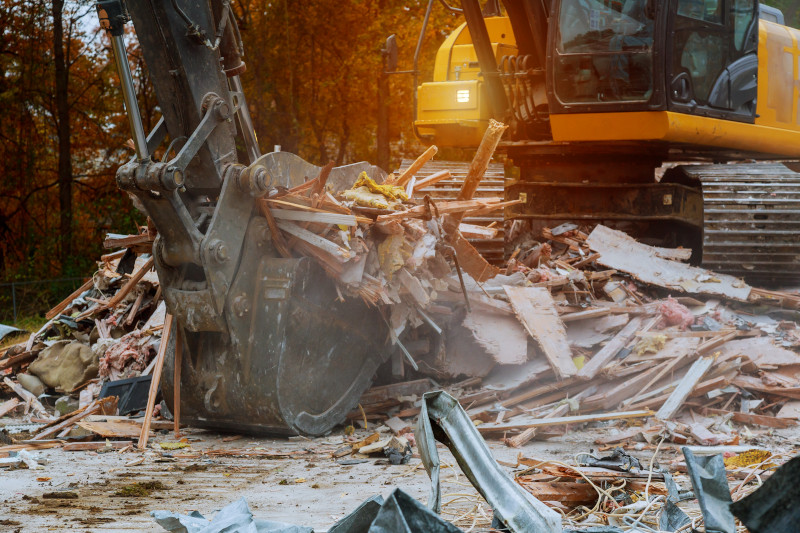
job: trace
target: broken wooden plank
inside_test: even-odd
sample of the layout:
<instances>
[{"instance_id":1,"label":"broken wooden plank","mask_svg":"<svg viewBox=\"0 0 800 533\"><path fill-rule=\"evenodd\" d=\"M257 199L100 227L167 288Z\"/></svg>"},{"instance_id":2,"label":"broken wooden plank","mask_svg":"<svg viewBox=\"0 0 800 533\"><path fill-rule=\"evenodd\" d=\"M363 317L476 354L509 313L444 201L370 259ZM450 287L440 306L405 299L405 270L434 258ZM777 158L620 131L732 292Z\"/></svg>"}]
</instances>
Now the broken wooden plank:
<instances>
[{"instance_id":1,"label":"broken wooden plank","mask_svg":"<svg viewBox=\"0 0 800 533\"><path fill-rule=\"evenodd\" d=\"M430 175L427 177L418 181L414 184L413 191L415 193L424 188L434 185L439 182L446 180L451 179L451 174L449 170L445 169Z\"/></svg>"},{"instance_id":2,"label":"broken wooden plank","mask_svg":"<svg viewBox=\"0 0 800 533\"><path fill-rule=\"evenodd\" d=\"M774 428L783 429L796 426L797 422L790 419L747 413L736 412L722 409L709 408L701 406L697 406L702 414L707 415L716 415L725 416L730 415L732 420L739 423L746 424L757 425Z\"/></svg>"},{"instance_id":3,"label":"broken wooden plank","mask_svg":"<svg viewBox=\"0 0 800 533\"><path fill-rule=\"evenodd\" d=\"M574 375L579 371L572 359L572 353L567 338L566 331L559 317L551 294L546 289L503 286L505 291L520 321L529 333L536 341L550 363L557 377L561 379Z\"/></svg>"},{"instance_id":4,"label":"broken wooden plank","mask_svg":"<svg viewBox=\"0 0 800 533\"><path fill-rule=\"evenodd\" d=\"M499 230L495 228L492 228L461 222L458 229L462 236L468 239L484 239L488 240L493 239L497 236Z\"/></svg>"},{"instance_id":5,"label":"broken wooden plank","mask_svg":"<svg viewBox=\"0 0 800 533\"><path fill-rule=\"evenodd\" d=\"M169 340L173 327L173 316L167 312L165 320L162 337L156 357L156 363L153 372L146 410L139 436L138 448L143 450L146 449L149 436L151 422L155 405L155 400L158 392L162 370Z\"/></svg>"},{"instance_id":6,"label":"broken wooden plank","mask_svg":"<svg viewBox=\"0 0 800 533\"><path fill-rule=\"evenodd\" d=\"M85 408L74 414L65 420L35 435L31 440L42 440L46 438L57 434L62 430L71 428L75 424L88 416L100 412L100 407L97 402L97 400L95 400Z\"/></svg>"},{"instance_id":7,"label":"broken wooden plank","mask_svg":"<svg viewBox=\"0 0 800 533\"><path fill-rule=\"evenodd\" d=\"M20 403L17 398L13 398L0 404L0 417L4 416L16 408Z\"/></svg>"},{"instance_id":8,"label":"broken wooden plank","mask_svg":"<svg viewBox=\"0 0 800 533\"><path fill-rule=\"evenodd\" d=\"M49 420L53 418L35 396L20 385L12 381L8 378L4 376L3 380L4 384L10 388L23 400L30 405L34 412L41 418Z\"/></svg>"},{"instance_id":9,"label":"broken wooden plank","mask_svg":"<svg viewBox=\"0 0 800 533\"><path fill-rule=\"evenodd\" d=\"M642 317L635 317L612 339L601 349L591 359L577 374L578 378L585 380L593 379L616 355L620 350L624 348L637 332L642 323Z\"/></svg>"},{"instance_id":10,"label":"broken wooden plank","mask_svg":"<svg viewBox=\"0 0 800 533\"><path fill-rule=\"evenodd\" d=\"M636 418L645 418L653 415L653 412L649 410L640 410L636 411L630 411L571 416L542 419L520 424L512 424L496 425L484 424L476 427L481 434L492 433L497 433L517 431L523 431L530 428L545 427L550 426L579 424L602 421L631 419Z\"/></svg>"},{"instance_id":11,"label":"broken wooden plank","mask_svg":"<svg viewBox=\"0 0 800 533\"><path fill-rule=\"evenodd\" d=\"M459 234L457 234L451 239L451 243L456 253L459 267L468 274L476 281L480 283L487 281L497 276L500 272L499 268L489 263L483 256L469 241Z\"/></svg>"},{"instance_id":12,"label":"broken wooden plank","mask_svg":"<svg viewBox=\"0 0 800 533\"><path fill-rule=\"evenodd\" d=\"M435 210L440 215L464 212L480 208L488 208L497 209L495 206L506 204L502 198L484 198L462 201L449 201L437 202ZM377 216L377 222L386 222L394 220L402 220L416 218L423 218L428 216L429 210L427 205L419 205L406 210Z\"/></svg>"},{"instance_id":13,"label":"broken wooden plank","mask_svg":"<svg viewBox=\"0 0 800 533\"><path fill-rule=\"evenodd\" d=\"M117 449L117 450L125 448L132 445L130 440L114 441L104 440L106 441L86 442L81 442L65 443L62 448L63 451L91 451L104 450L108 448Z\"/></svg>"},{"instance_id":14,"label":"broken wooden plank","mask_svg":"<svg viewBox=\"0 0 800 533\"><path fill-rule=\"evenodd\" d=\"M84 292L92 288L93 286L93 279L90 278L70 295L45 314L45 318L49 320L54 318L60 314L77 298Z\"/></svg>"},{"instance_id":15,"label":"broken wooden plank","mask_svg":"<svg viewBox=\"0 0 800 533\"><path fill-rule=\"evenodd\" d=\"M590 485L586 483L574 482L563 482L541 481L530 480L528 476L520 476L516 480L519 484L540 501L555 501L575 505L583 503L594 502L598 497L597 491Z\"/></svg>"},{"instance_id":16,"label":"broken wooden plank","mask_svg":"<svg viewBox=\"0 0 800 533\"><path fill-rule=\"evenodd\" d=\"M656 414L656 417L661 420L668 420L672 418L682 406L684 402L711 367L715 359L714 357L700 357L689 369L689 370L682 380Z\"/></svg>"},{"instance_id":17,"label":"broken wooden plank","mask_svg":"<svg viewBox=\"0 0 800 533\"><path fill-rule=\"evenodd\" d=\"M277 221L277 226L282 230L313 246L319 248L333 257L340 262L345 262L349 260L354 256L353 252L337 244L314 233L289 222Z\"/></svg>"},{"instance_id":18,"label":"broken wooden plank","mask_svg":"<svg viewBox=\"0 0 800 533\"><path fill-rule=\"evenodd\" d=\"M105 307L112 309L118 305L136 286L142 279L154 266L154 257L151 256L131 277L117 292L108 302Z\"/></svg>"},{"instance_id":19,"label":"broken wooden plank","mask_svg":"<svg viewBox=\"0 0 800 533\"><path fill-rule=\"evenodd\" d=\"M438 147L436 145L432 145L415 160L398 178L394 184L398 186L404 187L419 170L430 160L431 160L438 151Z\"/></svg>"},{"instance_id":20,"label":"broken wooden plank","mask_svg":"<svg viewBox=\"0 0 800 533\"><path fill-rule=\"evenodd\" d=\"M8 368L12 368L34 360L38 357L39 351L35 352L27 351L8 358L0 361L0 371L4 370Z\"/></svg>"},{"instance_id":21,"label":"broken wooden plank","mask_svg":"<svg viewBox=\"0 0 800 533\"><path fill-rule=\"evenodd\" d=\"M141 438L145 436L149 437L150 430L144 431L144 427L132 422L120 420L94 421L81 420L76 424L80 427L104 438L128 438L132 439Z\"/></svg>"},{"instance_id":22,"label":"broken wooden plank","mask_svg":"<svg viewBox=\"0 0 800 533\"><path fill-rule=\"evenodd\" d=\"M587 243L592 250L601 254L597 262L610 268L625 272L643 282L687 293L716 295L739 301L747 301L752 288L739 279L732 276L719 274L700 268L661 258L653 247L639 242L622 232L598 225L587 239Z\"/></svg>"},{"instance_id":23,"label":"broken wooden plank","mask_svg":"<svg viewBox=\"0 0 800 533\"><path fill-rule=\"evenodd\" d=\"M273 209L272 214L276 220L280 220L310 222L328 224L332 224L350 226L355 226L359 223L354 215L349 215L319 211L314 212L284 209Z\"/></svg>"},{"instance_id":24,"label":"broken wooden plank","mask_svg":"<svg viewBox=\"0 0 800 533\"><path fill-rule=\"evenodd\" d=\"M612 310L609 308L597 308L576 312L568 313L560 315L562 322L569 322L596 318L605 316L611 314Z\"/></svg>"},{"instance_id":25,"label":"broken wooden plank","mask_svg":"<svg viewBox=\"0 0 800 533\"><path fill-rule=\"evenodd\" d=\"M107 249L114 248L126 248L138 245L147 244L151 244L154 240L154 236L148 233L145 233L137 235L125 235L107 234L103 242L103 247Z\"/></svg>"}]
</instances>

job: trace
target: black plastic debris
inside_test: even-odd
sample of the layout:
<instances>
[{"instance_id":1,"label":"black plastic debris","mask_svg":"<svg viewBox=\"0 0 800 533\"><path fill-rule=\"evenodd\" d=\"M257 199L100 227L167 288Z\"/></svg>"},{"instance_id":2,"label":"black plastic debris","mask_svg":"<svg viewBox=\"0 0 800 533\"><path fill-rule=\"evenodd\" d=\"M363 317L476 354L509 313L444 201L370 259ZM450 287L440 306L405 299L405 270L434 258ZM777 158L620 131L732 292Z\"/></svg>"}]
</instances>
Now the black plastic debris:
<instances>
[{"instance_id":1,"label":"black plastic debris","mask_svg":"<svg viewBox=\"0 0 800 533\"><path fill-rule=\"evenodd\" d=\"M618 447L613 450L610 456L603 457L598 459L589 455L584 455L581 461L581 466L599 467L622 472L630 472L634 470L642 470L642 466L638 459L630 455L622 448Z\"/></svg>"},{"instance_id":2,"label":"black plastic debris","mask_svg":"<svg viewBox=\"0 0 800 533\"><path fill-rule=\"evenodd\" d=\"M370 526L377 516L384 502L383 496L377 495L368 499L346 517L336 523L332 528L328 530L328 533L368 533Z\"/></svg>"},{"instance_id":3,"label":"black plastic debris","mask_svg":"<svg viewBox=\"0 0 800 533\"><path fill-rule=\"evenodd\" d=\"M463 533L461 529L446 521L400 489L395 489L381 507L377 515L369 528L367 533Z\"/></svg>"},{"instance_id":4,"label":"black plastic debris","mask_svg":"<svg viewBox=\"0 0 800 533\"><path fill-rule=\"evenodd\" d=\"M167 511L154 511L150 513L162 528L172 533L232 533L236 532L259 533L314 533L312 528L277 522L262 520L254 518L246 501L243 498L230 504L218 512L210 521L197 511L184 515Z\"/></svg>"},{"instance_id":5,"label":"black plastic debris","mask_svg":"<svg viewBox=\"0 0 800 533\"><path fill-rule=\"evenodd\" d=\"M120 415L126 415L130 413L146 409L152 376L148 375L107 382L103 386L98 398L113 396L118 396L118 409Z\"/></svg>"},{"instance_id":6,"label":"black plastic debris","mask_svg":"<svg viewBox=\"0 0 800 533\"><path fill-rule=\"evenodd\" d=\"M768 478L760 488L746 497L732 504L730 508L734 515L741 520L751 533L796 533L800 528L800 456L794 458L779 468L772 476Z\"/></svg>"},{"instance_id":7,"label":"black plastic debris","mask_svg":"<svg viewBox=\"0 0 800 533\"><path fill-rule=\"evenodd\" d=\"M732 501L727 480L723 456L719 454L708 456L696 456L686 447L682 448L691 481L703 515L706 533L735 533L736 529L734 517L729 508Z\"/></svg>"},{"instance_id":8,"label":"black plastic debris","mask_svg":"<svg viewBox=\"0 0 800 533\"><path fill-rule=\"evenodd\" d=\"M402 450L390 445L383 449L384 454L392 465L403 465L409 462L413 455L413 451L407 442Z\"/></svg>"},{"instance_id":9,"label":"black plastic debris","mask_svg":"<svg viewBox=\"0 0 800 533\"><path fill-rule=\"evenodd\" d=\"M662 509L659 519L659 530L669 532L674 532L691 523L690 517L679 508L674 502L668 499Z\"/></svg>"},{"instance_id":10,"label":"black plastic debris","mask_svg":"<svg viewBox=\"0 0 800 533\"><path fill-rule=\"evenodd\" d=\"M497 463L466 412L453 397L441 390L424 394L415 434L420 456L432 483L428 507L438 513L441 508L441 495L439 479L440 464L436 444L437 440L447 446L470 482L493 508L494 515L505 528L514 533L562 533L561 516L525 491L508 476Z\"/></svg>"}]
</instances>

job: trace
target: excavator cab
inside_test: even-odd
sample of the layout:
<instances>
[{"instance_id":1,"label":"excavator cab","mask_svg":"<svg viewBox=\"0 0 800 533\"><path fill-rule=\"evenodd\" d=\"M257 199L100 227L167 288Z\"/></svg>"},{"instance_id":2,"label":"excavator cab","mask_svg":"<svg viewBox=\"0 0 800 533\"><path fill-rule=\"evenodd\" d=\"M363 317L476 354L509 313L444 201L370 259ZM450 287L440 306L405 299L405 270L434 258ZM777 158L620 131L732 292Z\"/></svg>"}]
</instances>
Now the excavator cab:
<instances>
[{"instance_id":1,"label":"excavator cab","mask_svg":"<svg viewBox=\"0 0 800 533\"><path fill-rule=\"evenodd\" d=\"M519 170L504 187L506 199L524 201L506 210L506 255L511 255L519 244L540 236L542 229L568 222L609 224L660 246L685 246L695 250L691 260L716 270L770 283L798 278L795 262L800 252L795 202L800 176L782 165L751 167L722 164L747 160L776 161L800 157L800 114L798 110L800 31L784 25L781 13L751 0L503 0L504 12L484 17L479 0L462 0L459 10L466 22L443 43L437 54L433 82L419 85L416 128L421 139L442 146L475 148L491 117L511 125L499 147ZM455 66L470 65L470 81L459 80ZM711 163L707 169L680 164L668 171L661 166L686 162ZM459 102L459 91L464 83L470 83L470 101Z\"/></svg>"}]
</instances>

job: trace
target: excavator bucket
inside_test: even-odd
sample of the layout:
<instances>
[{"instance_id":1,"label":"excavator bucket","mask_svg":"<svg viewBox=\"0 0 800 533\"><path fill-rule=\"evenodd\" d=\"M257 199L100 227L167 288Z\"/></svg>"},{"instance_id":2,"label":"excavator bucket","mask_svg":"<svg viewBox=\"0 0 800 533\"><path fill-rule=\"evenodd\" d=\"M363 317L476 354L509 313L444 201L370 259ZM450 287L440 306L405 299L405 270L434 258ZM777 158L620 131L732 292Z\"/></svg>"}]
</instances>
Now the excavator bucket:
<instances>
[{"instance_id":1,"label":"excavator bucket","mask_svg":"<svg viewBox=\"0 0 800 533\"><path fill-rule=\"evenodd\" d=\"M321 169L289 153L273 153L261 157L239 75L245 71L241 43L229 2L142 2L100 0L96 3L101 26L109 32L123 91L136 155L116 172L119 187L137 198L158 231L152 250L167 309L175 317L161 387L168 406L179 396L181 421L197 426L257 434L325 434L352 410L388 353L386 324L379 312L358 299L343 299L331 278L309 257L281 257L273 244L273 233L257 206L264 195L291 188L318 176ZM128 19L132 19L163 117L146 137L123 40ZM326 187L334 192L351 186L362 171L380 181L382 171L365 163L332 169ZM206 28L217 28L216 35L205 34Z\"/></svg>"},{"instance_id":2,"label":"excavator bucket","mask_svg":"<svg viewBox=\"0 0 800 533\"><path fill-rule=\"evenodd\" d=\"M262 216L254 216L250 220L245 237L240 265L229 292L226 313L228 332L193 332L179 325L180 345L181 421L196 426L256 434L295 434L322 435L343 420L348 412L355 408L361 395L369 386L376 370L389 353L385 345L388 330L378 310L358 300L340 300L333 282L315 262L307 258L280 258L272 245L268 225ZM262 156L256 164L267 169L273 186L289 188L299 185L309 176L318 176L320 169L293 154L281 152ZM333 169L328 180L329 189L349 188L363 170L381 182L383 172L365 162ZM167 405L173 405L175 365L175 335L171 335L161 386Z\"/></svg>"}]
</instances>

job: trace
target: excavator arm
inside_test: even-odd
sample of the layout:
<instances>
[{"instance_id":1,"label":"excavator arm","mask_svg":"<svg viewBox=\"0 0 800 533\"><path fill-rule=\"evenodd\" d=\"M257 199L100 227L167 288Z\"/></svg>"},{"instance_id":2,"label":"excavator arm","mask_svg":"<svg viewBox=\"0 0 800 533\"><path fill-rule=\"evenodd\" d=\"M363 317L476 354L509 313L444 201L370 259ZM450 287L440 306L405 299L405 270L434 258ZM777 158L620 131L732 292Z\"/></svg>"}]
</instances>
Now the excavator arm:
<instances>
[{"instance_id":1,"label":"excavator arm","mask_svg":"<svg viewBox=\"0 0 800 533\"><path fill-rule=\"evenodd\" d=\"M117 171L117 186L136 197L159 231L152 250L168 311L174 316L183 351L181 360L181 418L196 425L256 433L291 433L322 434L341 421L356 404L384 357L381 317L359 302L337 302L335 287L316 264L306 258L280 257L274 248L268 224L255 207L257 201L278 187L291 188L319 175L320 169L289 153L260 154L239 77L244 71L243 50L229 0L198 2L183 0L142 0L125 4L119 0L104 0L96 3L101 25L110 35L137 154ZM132 20L163 116L152 132L145 136L124 43L124 26ZM333 169L329 182L349 185L362 170L375 177L379 170L364 163ZM174 348L166 358L162 392L171 401L174 369ZM161 161L154 158L155 151L169 139Z\"/></svg>"}]
</instances>

